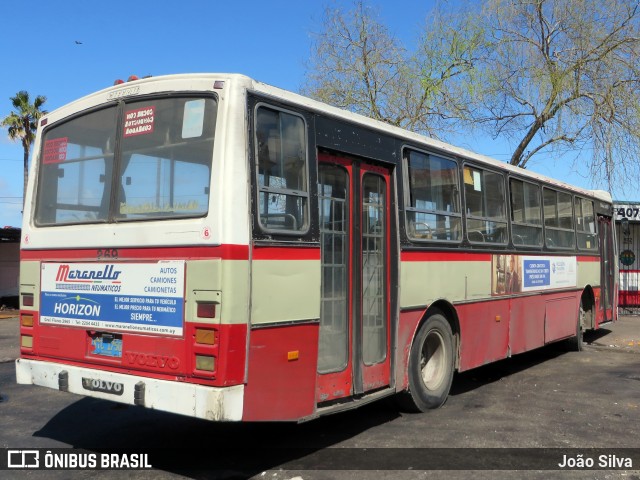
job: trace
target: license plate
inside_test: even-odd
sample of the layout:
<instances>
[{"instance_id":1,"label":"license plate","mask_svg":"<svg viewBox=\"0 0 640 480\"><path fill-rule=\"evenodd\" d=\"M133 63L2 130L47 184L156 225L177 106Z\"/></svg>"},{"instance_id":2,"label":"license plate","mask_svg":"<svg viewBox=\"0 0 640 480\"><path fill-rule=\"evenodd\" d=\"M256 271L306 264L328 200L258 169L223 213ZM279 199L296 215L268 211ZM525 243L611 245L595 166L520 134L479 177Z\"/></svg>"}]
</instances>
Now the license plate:
<instances>
[{"instance_id":1,"label":"license plate","mask_svg":"<svg viewBox=\"0 0 640 480\"><path fill-rule=\"evenodd\" d=\"M90 391L94 391L111 394L117 395L119 396L123 394L124 390L124 385L121 383L83 377L82 380L82 384L83 388Z\"/></svg>"},{"instance_id":2,"label":"license plate","mask_svg":"<svg viewBox=\"0 0 640 480\"><path fill-rule=\"evenodd\" d=\"M94 355L98 355L116 358L122 358L122 339L120 335L106 334L100 334L91 338L91 345L90 354Z\"/></svg>"}]
</instances>

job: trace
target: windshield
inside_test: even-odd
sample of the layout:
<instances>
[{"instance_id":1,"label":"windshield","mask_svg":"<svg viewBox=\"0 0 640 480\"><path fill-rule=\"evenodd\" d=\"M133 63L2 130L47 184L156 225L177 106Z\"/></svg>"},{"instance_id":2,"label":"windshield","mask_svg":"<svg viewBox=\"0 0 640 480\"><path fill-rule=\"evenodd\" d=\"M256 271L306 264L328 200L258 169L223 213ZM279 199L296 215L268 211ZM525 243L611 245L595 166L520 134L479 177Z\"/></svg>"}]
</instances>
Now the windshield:
<instances>
[{"instance_id":1,"label":"windshield","mask_svg":"<svg viewBox=\"0 0 640 480\"><path fill-rule=\"evenodd\" d=\"M208 210L210 177L216 115L216 101L212 98L177 97L138 100L111 106L79 116L45 130L42 146L35 220L38 226L204 216Z\"/></svg>"}]
</instances>

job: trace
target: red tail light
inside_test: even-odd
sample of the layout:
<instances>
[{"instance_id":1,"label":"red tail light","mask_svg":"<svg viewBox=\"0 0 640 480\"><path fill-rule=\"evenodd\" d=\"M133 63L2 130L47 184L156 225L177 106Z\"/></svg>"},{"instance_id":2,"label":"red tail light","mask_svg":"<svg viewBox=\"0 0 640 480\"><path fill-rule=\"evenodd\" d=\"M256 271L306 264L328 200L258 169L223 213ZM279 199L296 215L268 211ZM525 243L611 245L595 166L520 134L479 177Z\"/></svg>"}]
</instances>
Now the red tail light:
<instances>
[{"instance_id":1,"label":"red tail light","mask_svg":"<svg viewBox=\"0 0 640 480\"><path fill-rule=\"evenodd\" d=\"M210 302L197 302L197 317L202 318L215 318L216 309L215 306L217 304Z\"/></svg>"},{"instance_id":2,"label":"red tail light","mask_svg":"<svg viewBox=\"0 0 640 480\"><path fill-rule=\"evenodd\" d=\"M34 295L32 294L22 294L22 305L26 307L32 307L34 304Z\"/></svg>"}]
</instances>

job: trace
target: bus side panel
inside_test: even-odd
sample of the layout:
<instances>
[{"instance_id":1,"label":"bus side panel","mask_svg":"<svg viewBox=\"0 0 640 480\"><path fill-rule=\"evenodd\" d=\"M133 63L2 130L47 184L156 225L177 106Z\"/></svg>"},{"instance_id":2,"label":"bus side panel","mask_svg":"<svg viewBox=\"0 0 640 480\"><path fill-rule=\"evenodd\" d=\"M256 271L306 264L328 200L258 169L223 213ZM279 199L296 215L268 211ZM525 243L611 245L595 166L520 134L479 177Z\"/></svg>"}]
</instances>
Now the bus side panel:
<instances>
[{"instance_id":1,"label":"bus side panel","mask_svg":"<svg viewBox=\"0 0 640 480\"><path fill-rule=\"evenodd\" d=\"M253 248L253 255L251 280L252 284L251 293L251 324L256 325L266 325L281 322L316 321L320 318L321 260L320 248L315 247L307 248L296 248L261 246Z\"/></svg>"},{"instance_id":2,"label":"bus side panel","mask_svg":"<svg viewBox=\"0 0 640 480\"><path fill-rule=\"evenodd\" d=\"M459 317L461 339L460 348L460 363L459 372L487 364L496 360L506 358L508 354L509 334L509 313L510 299L460 305L456 307Z\"/></svg>"},{"instance_id":3,"label":"bus side panel","mask_svg":"<svg viewBox=\"0 0 640 480\"><path fill-rule=\"evenodd\" d=\"M515 298L511 299L510 338L510 353L513 355L534 349L543 346L545 342L545 325L544 323L546 298L540 294L534 296L530 296Z\"/></svg>"},{"instance_id":4,"label":"bus side panel","mask_svg":"<svg viewBox=\"0 0 640 480\"><path fill-rule=\"evenodd\" d=\"M577 292L556 295L554 298L548 298L545 307L545 344L553 341L574 336L576 333L577 317L579 309L580 296Z\"/></svg>"},{"instance_id":5,"label":"bus side panel","mask_svg":"<svg viewBox=\"0 0 640 480\"><path fill-rule=\"evenodd\" d=\"M244 400L243 421L287 421L296 420L314 413L319 323L305 323L297 325L276 326L253 329L250 333L249 359L247 381Z\"/></svg>"},{"instance_id":6,"label":"bus side panel","mask_svg":"<svg viewBox=\"0 0 640 480\"><path fill-rule=\"evenodd\" d=\"M424 309L412 311L401 312L399 320L398 331L397 330L398 338L395 370L396 386L396 391L402 391L408 389L408 369L409 355L418 324L424 313Z\"/></svg>"}]
</instances>

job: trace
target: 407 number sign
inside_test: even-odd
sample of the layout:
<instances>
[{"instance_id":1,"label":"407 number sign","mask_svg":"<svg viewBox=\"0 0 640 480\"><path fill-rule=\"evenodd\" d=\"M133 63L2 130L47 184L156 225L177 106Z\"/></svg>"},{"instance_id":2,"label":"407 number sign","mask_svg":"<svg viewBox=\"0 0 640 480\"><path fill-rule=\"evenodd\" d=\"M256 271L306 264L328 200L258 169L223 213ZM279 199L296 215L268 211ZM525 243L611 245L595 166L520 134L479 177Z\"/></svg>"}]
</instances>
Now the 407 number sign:
<instances>
[{"instance_id":1,"label":"407 number sign","mask_svg":"<svg viewBox=\"0 0 640 480\"><path fill-rule=\"evenodd\" d=\"M615 209L616 216L620 219L624 219L640 221L640 206L616 206Z\"/></svg>"}]
</instances>

